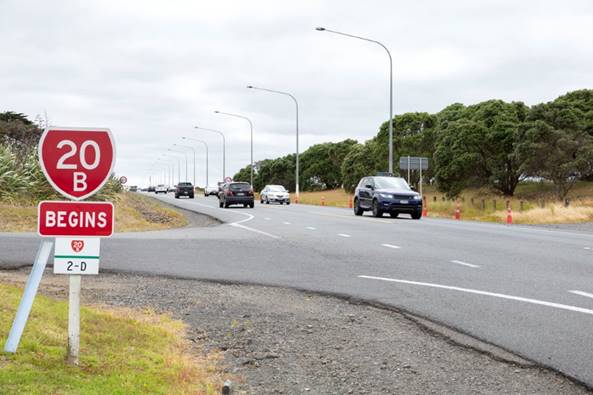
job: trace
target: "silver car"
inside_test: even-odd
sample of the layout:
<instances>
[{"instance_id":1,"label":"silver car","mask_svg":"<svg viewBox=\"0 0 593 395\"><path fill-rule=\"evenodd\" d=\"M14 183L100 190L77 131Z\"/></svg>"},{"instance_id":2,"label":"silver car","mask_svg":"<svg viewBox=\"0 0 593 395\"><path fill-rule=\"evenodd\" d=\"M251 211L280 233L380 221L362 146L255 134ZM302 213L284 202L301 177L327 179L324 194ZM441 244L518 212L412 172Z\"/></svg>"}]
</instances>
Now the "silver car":
<instances>
[{"instance_id":1,"label":"silver car","mask_svg":"<svg viewBox=\"0 0 593 395\"><path fill-rule=\"evenodd\" d=\"M264 203L268 204L271 202L276 202L282 204L286 203L288 206L290 203L290 199L289 192L281 185L266 185L260 193L260 203Z\"/></svg>"}]
</instances>

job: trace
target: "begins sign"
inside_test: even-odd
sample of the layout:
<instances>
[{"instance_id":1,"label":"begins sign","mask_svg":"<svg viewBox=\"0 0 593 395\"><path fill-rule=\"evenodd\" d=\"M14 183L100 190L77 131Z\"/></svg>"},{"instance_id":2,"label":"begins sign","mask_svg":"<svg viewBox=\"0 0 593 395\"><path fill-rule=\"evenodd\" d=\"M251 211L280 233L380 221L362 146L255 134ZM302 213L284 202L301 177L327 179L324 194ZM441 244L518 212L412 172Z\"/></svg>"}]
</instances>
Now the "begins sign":
<instances>
[{"instance_id":1,"label":"begins sign","mask_svg":"<svg viewBox=\"0 0 593 395\"><path fill-rule=\"evenodd\" d=\"M39 149L39 158L43 172L50 183L57 191L69 199L82 200L97 192L106 182L113 169L115 158L115 148L110 129L94 129L54 127L46 130L40 138Z\"/></svg>"},{"instance_id":2,"label":"begins sign","mask_svg":"<svg viewBox=\"0 0 593 395\"><path fill-rule=\"evenodd\" d=\"M79 202L57 201L41 201L38 206L38 234L45 237L76 236L103 237L110 237L113 233L114 213L113 204L109 202Z\"/></svg>"}]
</instances>

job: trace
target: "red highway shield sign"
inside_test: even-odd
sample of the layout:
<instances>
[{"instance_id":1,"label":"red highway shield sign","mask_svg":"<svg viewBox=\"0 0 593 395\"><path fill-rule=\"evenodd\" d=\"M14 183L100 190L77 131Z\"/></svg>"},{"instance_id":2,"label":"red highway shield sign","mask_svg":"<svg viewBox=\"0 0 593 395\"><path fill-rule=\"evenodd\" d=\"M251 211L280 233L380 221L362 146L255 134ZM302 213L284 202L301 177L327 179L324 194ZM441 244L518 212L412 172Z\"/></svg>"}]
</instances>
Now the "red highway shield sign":
<instances>
[{"instance_id":1,"label":"red highway shield sign","mask_svg":"<svg viewBox=\"0 0 593 395\"><path fill-rule=\"evenodd\" d=\"M114 208L112 203L108 202L82 202L60 201L41 201L38 206L38 235L46 237L72 236L103 237L109 237L113 234L114 228Z\"/></svg>"},{"instance_id":2,"label":"red highway shield sign","mask_svg":"<svg viewBox=\"0 0 593 395\"><path fill-rule=\"evenodd\" d=\"M78 128L52 127L45 130L40 140L39 147L39 156L41 167L47 179L54 188L65 197L75 200L82 200L96 193L107 181L113 169L115 161L115 146L110 130L101 128Z\"/></svg>"}]
</instances>

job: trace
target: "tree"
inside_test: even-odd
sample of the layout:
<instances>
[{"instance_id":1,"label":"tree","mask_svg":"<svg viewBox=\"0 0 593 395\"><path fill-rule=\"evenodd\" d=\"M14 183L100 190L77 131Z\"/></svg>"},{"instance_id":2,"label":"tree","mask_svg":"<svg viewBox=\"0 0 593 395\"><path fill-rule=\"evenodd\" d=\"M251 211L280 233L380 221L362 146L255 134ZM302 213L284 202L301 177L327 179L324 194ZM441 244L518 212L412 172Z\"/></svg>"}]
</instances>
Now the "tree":
<instances>
[{"instance_id":1,"label":"tree","mask_svg":"<svg viewBox=\"0 0 593 395\"><path fill-rule=\"evenodd\" d=\"M236 181L250 182L251 180L251 165L248 165L238 171L233 177L233 180Z\"/></svg>"},{"instance_id":2,"label":"tree","mask_svg":"<svg viewBox=\"0 0 593 395\"><path fill-rule=\"evenodd\" d=\"M37 145L43 131L27 119L25 115L9 111L0 113L0 144L10 145L16 155L16 159L20 161L24 160L31 148Z\"/></svg>"},{"instance_id":3,"label":"tree","mask_svg":"<svg viewBox=\"0 0 593 395\"><path fill-rule=\"evenodd\" d=\"M474 185L487 185L507 196L512 196L522 176L521 160L516 153L516 147L520 130L528 114L528 107L520 102L506 103L499 100L492 100L463 108L457 105L448 107L439 119L437 148L434 155L435 175L439 188L450 196L457 196L464 188Z\"/></svg>"},{"instance_id":4,"label":"tree","mask_svg":"<svg viewBox=\"0 0 593 395\"><path fill-rule=\"evenodd\" d=\"M542 177L551 181L555 185L556 195L559 200L564 200L578 179L593 174L593 138L586 130L587 121L581 110L568 104L563 98L559 98L557 101L534 106L530 112L529 119L521 138L521 143L517 148L517 154L524 159L522 168L525 173L534 176Z\"/></svg>"},{"instance_id":5,"label":"tree","mask_svg":"<svg viewBox=\"0 0 593 395\"><path fill-rule=\"evenodd\" d=\"M348 192L353 192L361 178L367 176L374 174L376 171L376 162L374 156L375 147L374 146L374 142L370 141L365 144L357 144L352 146L349 152L344 158L341 169L342 177L342 184L344 189Z\"/></svg>"},{"instance_id":6,"label":"tree","mask_svg":"<svg viewBox=\"0 0 593 395\"><path fill-rule=\"evenodd\" d=\"M301 169L302 186L304 190L334 189L342 186L342 164L344 159L351 149L357 142L351 139L349 139L336 143L326 143L314 145L308 148L301 156L300 161L302 165Z\"/></svg>"}]
</instances>

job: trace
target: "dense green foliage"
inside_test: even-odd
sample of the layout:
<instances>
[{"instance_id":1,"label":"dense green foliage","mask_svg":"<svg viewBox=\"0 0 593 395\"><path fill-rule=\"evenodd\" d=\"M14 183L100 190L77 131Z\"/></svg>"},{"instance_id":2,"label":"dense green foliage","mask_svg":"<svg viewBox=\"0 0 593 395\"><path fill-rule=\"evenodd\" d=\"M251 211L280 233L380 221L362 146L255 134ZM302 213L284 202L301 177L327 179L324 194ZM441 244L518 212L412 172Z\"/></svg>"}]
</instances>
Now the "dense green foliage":
<instances>
[{"instance_id":1,"label":"dense green foliage","mask_svg":"<svg viewBox=\"0 0 593 395\"><path fill-rule=\"evenodd\" d=\"M399 158L406 155L429 157L431 167L423 175L424 180L436 184L440 191L454 198L466 187L487 187L506 196L512 196L519 182L526 178L546 180L554 184L559 199L563 199L577 180L593 180L593 90L578 90L566 94L551 102L530 107L521 102L506 102L499 100L490 100L468 106L456 102L435 114L423 113L407 113L395 116L392 121L393 131L394 165L397 169ZM388 123L384 121L375 137L361 145L354 140L314 145L301 154L300 186L302 190L321 190L342 187L349 192L353 190L361 177L388 169ZM290 155L280 158L262 160L254 169L254 188L260 189L267 184L281 184L293 191L295 182L295 155ZM249 166L236 174L235 179L249 181ZM417 184L419 175L412 171L411 184Z\"/></svg>"}]
</instances>

